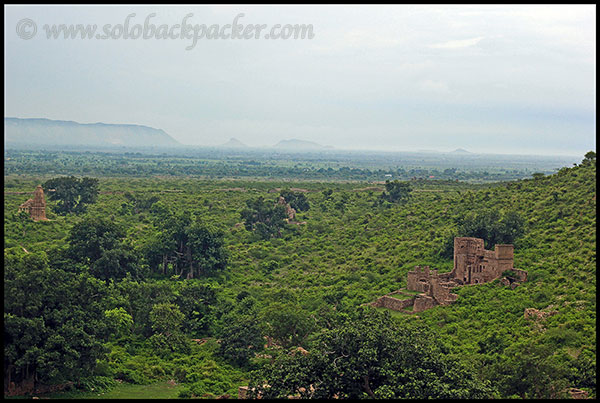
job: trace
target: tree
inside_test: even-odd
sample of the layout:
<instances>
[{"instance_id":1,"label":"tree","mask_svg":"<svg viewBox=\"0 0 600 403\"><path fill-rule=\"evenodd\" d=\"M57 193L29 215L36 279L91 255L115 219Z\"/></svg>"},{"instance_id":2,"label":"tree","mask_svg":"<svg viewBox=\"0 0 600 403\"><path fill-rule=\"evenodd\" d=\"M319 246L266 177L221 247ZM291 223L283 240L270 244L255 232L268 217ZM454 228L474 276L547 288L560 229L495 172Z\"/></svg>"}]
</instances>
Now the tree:
<instances>
[{"instance_id":1,"label":"tree","mask_svg":"<svg viewBox=\"0 0 600 403\"><path fill-rule=\"evenodd\" d=\"M294 304L277 302L272 304L262 312L260 321L264 329L265 334L271 337L279 344L284 347L297 346L304 342L309 333L313 330L314 321L305 310L299 308Z\"/></svg>"},{"instance_id":2,"label":"tree","mask_svg":"<svg viewBox=\"0 0 600 403\"><path fill-rule=\"evenodd\" d=\"M208 274L224 270L227 264L227 254L224 245L223 232L197 221L186 228L186 233L188 240L187 250L189 250L190 266L190 277L194 278L196 273L201 274Z\"/></svg>"},{"instance_id":3,"label":"tree","mask_svg":"<svg viewBox=\"0 0 600 403\"><path fill-rule=\"evenodd\" d=\"M257 317L254 301L252 297L245 297L238 301L236 308L228 312L221 317L221 326L219 326L217 333L217 337L221 340L218 353L230 363L239 366L246 366L255 353L262 349L264 341Z\"/></svg>"},{"instance_id":4,"label":"tree","mask_svg":"<svg viewBox=\"0 0 600 403\"><path fill-rule=\"evenodd\" d=\"M458 229L459 236L483 238L486 248L490 249L497 244L510 244L514 243L516 239L523 235L525 228L525 221L516 211L506 211L502 213L495 209L469 213L464 216L457 219Z\"/></svg>"},{"instance_id":5,"label":"tree","mask_svg":"<svg viewBox=\"0 0 600 403\"><path fill-rule=\"evenodd\" d=\"M382 398L389 399L410 398L414 399L437 398L488 398L492 392L488 386L476 380L472 371L456 361L443 355L433 336L418 328L408 326L398 327L387 312L382 313L372 309L359 310L357 317L348 317L339 325L319 333L306 356L294 351L282 354L253 373L250 384L252 397L285 398L291 395L298 395L302 398Z\"/></svg>"},{"instance_id":6,"label":"tree","mask_svg":"<svg viewBox=\"0 0 600 403\"><path fill-rule=\"evenodd\" d=\"M135 195L130 192L126 192L124 196L128 201L125 206L129 206L134 214L138 214L143 211L150 211L155 203L159 201L158 197L154 195L142 194Z\"/></svg>"},{"instance_id":7,"label":"tree","mask_svg":"<svg viewBox=\"0 0 600 403\"><path fill-rule=\"evenodd\" d=\"M213 274L226 268L228 259L228 255L224 246L223 232L194 218L189 212L183 212L171 213L163 210L161 217L155 217L154 224L158 231L149 239L145 245L141 248L149 265L154 269L161 267L162 274L167 274L170 263L175 275L194 278L201 274L206 275Z\"/></svg>"},{"instance_id":8,"label":"tree","mask_svg":"<svg viewBox=\"0 0 600 403\"><path fill-rule=\"evenodd\" d=\"M116 248L125 236L123 229L114 222L107 219L96 217L86 217L79 222L74 224L67 239L70 246L71 255L75 261L90 263L94 262L101 258L105 251Z\"/></svg>"},{"instance_id":9,"label":"tree","mask_svg":"<svg viewBox=\"0 0 600 403\"><path fill-rule=\"evenodd\" d=\"M544 178L545 176L545 174L541 172L536 172L532 174L533 179L539 180Z\"/></svg>"},{"instance_id":10,"label":"tree","mask_svg":"<svg viewBox=\"0 0 600 403\"><path fill-rule=\"evenodd\" d=\"M287 216L285 206L273 203L265 200L261 195L258 199L246 201L247 207L240 213L244 222L245 228L249 231L255 231L261 238L266 239L273 237L281 237L281 231L287 224L286 220Z\"/></svg>"},{"instance_id":11,"label":"tree","mask_svg":"<svg viewBox=\"0 0 600 403\"><path fill-rule=\"evenodd\" d=\"M177 283L180 287L176 302L185 317L183 324L183 330L188 334L198 337L205 336L211 329L214 319L213 308L217 301L216 296L216 291L209 285L202 284L195 280L187 280Z\"/></svg>"},{"instance_id":12,"label":"tree","mask_svg":"<svg viewBox=\"0 0 600 403\"><path fill-rule=\"evenodd\" d=\"M584 156L584 158L582 162L583 165L596 163L595 162L596 160L596 153L593 151L588 151Z\"/></svg>"},{"instance_id":13,"label":"tree","mask_svg":"<svg viewBox=\"0 0 600 403\"><path fill-rule=\"evenodd\" d=\"M106 322L108 327L108 331L112 338L117 339L129 336L131 333L133 326L133 320L132 316L128 314L124 308L121 307L105 311Z\"/></svg>"},{"instance_id":14,"label":"tree","mask_svg":"<svg viewBox=\"0 0 600 403\"><path fill-rule=\"evenodd\" d=\"M386 180L385 186L386 190L380 196L380 203L386 201L392 203L404 203L410 198L410 194L412 191L410 184L406 182L401 182L397 180L392 181Z\"/></svg>"},{"instance_id":15,"label":"tree","mask_svg":"<svg viewBox=\"0 0 600 403\"><path fill-rule=\"evenodd\" d=\"M43 253L15 254L9 254L5 252L4 289L4 354L5 382L13 382L17 385L23 384L49 385L78 380L91 374L96 365L97 360L103 357L106 351L103 345L107 335L105 308L106 287L103 283L85 273L77 274L49 268L47 256Z\"/></svg>"},{"instance_id":16,"label":"tree","mask_svg":"<svg viewBox=\"0 0 600 403\"><path fill-rule=\"evenodd\" d=\"M95 277L104 280L125 278L128 273L134 278L142 278L141 268L138 264L139 258L130 246L123 242L125 234L122 228L113 221L97 217L86 217L73 226L67 239L69 243L67 254L75 263L80 263L88 266L91 274Z\"/></svg>"},{"instance_id":17,"label":"tree","mask_svg":"<svg viewBox=\"0 0 600 403\"><path fill-rule=\"evenodd\" d=\"M98 179L85 177L80 179L70 175L70 177L60 177L51 179L43 184L43 188L47 190L55 190L47 193L49 199L58 202L54 210L59 214L80 213L86 210L87 204L95 203L98 193Z\"/></svg>"},{"instance_id":18,"label":"tree","mask_svg":"<svg viewBox=\"0 0 600 403\"><path fill-rule=\"evenodd\" d=\"M167 356L174 352L181 352L185 353L190 351L190 347L187 339L181 330L181 326L185 317L179 309L177 305L169 303L160 303L154 305L150 313L150 320L152 325L152 329L154 333L150 338L151 343L158 354L163 356Z\"/></svg>"},{"instance_id":19,"label":"tree","mask_svg":"<svg viewBox=\"0 0 600 403\"><path fill-rule=\"evenodd\" d=\"M287 203L298 212L304 211L308 211L310 209L310 205L307 198L305 194L300 192L293 192L290 190L282 190L279 195L284 198Z\"/></svg>"},{"instance_id":20,"label":"tree","mask_svg":"<svg viewBox=\"0 0 600 403\"><path fill-rule=\"evenodd\" d=\"M140 279L144 277L138 264L139 259L132 250L124 246L114 249L104 250L100 258L91 264L90 269L90 273L95 277L104 280L114 279L119 280L125 278L129 274L135 279Z\"/></svg>"}]
</instances>

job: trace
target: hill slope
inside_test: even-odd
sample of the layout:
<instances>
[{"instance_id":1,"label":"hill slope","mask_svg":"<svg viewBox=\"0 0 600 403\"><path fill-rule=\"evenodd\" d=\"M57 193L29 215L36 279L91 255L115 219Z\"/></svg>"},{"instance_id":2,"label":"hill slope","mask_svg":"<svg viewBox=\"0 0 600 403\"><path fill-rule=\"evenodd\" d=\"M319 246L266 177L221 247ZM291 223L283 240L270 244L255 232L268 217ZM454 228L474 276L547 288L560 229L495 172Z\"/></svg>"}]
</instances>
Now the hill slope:
<instances>
[{"instance_id":1,"label":"hill slope","mask_svg":"<svg viewBox=\"0 0 600 403\"><path fill-rule=\"evenodd\" d=\"M230 138L230 140L223 144L218 147L229 148L247 148L248 146L235 138Z\"/></svg>"},{"instance_id":2,"label":"hill slope","mask_svg":"<svg viewBox=\"0 0 600 403\"><path fill-rule=\"evenodd\" d=\"M140 228L129 232L128 239L132 244L142 244L163 229L141 221L141 215L122 211L127 205L122 191L145 192L151 185L160 201L176 211L192 209L197 216L223 230L230 259L226 276L219 280L219 298L224 312L233 306L254 307L248 323L256 323L256 317L277 313L282 306L301 314L293 325L317 326L315 318L335 318L338 313L346 314L382 295L405 286L406 273L417 265L428 265L441 271L450 271L453 259L443 257L439 250L451 236L459 236L457 220L469 213L494 210L518 213L526 222L525 234L515 241L515 267L529 271L528 281L514 289L500 285L498 281L456 289L459 299L451 306L440 306L414 315L391 312L401 327L408 322L427 327L444 345L444 355L459 357L496 391L492 398L533 398L558 397L571 387L585 390L594 398L596 386L596 162L588 160L575 167L562 169L554 175L519 181L481 185L427 181L427 189L414 180L411 200L405 204L376 209L373 204L380 192L366 190L364 183L339 184L308 182L294 184L312 191L305 194L312 207L300 215L308 223L294 227L280 239L257 240L238 223L247 201L259 196L272 200L277 196L267 191L275 186L289 186L288 182L239 181L233 189L230 182L154 177L141 180L126 178L102 178L100 184L103 193L89 209L89 216L109 216L127 228ZM49 215L54 220L44 223L22 223L15 212L28 195L10 194L5 196L5 248L35 253L52 250L51 246L62 247L69 229L78 217ZM41 180L36 177L8 177L4 189L31 191ZM549 313L548 318L530 319L523 315L530 308ZM168 275L162 282L174 287L183 282L170 281ZM148 325L143 319L136 319L137 326ZM145 279L153 287L155 280Z\"/></svg>"},{"instance_id":3,"label":"hill slope","mask_svg":"<svg viewBox=\"0 0 600 403\"><path fill-rule=\"evenodd\" d=\"M105 147L117 146L134 147L167 147L178 146L179 143L162 130L140 125L124 124L109 124L103 123L83 124L76 122L45 119L34 119L4 118L5 143L11 145L51 145Z\"/></svg>"}]
</instances>

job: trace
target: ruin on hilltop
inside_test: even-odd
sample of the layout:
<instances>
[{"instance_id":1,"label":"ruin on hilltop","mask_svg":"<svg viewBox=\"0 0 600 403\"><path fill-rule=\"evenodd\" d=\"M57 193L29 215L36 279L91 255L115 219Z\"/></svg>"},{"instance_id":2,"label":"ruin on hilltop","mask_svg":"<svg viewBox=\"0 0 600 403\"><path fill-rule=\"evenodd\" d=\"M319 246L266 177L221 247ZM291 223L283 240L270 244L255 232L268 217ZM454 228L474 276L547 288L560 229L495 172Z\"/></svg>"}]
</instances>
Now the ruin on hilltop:
<instances>
[{"instance_id":1,"label":"ruin on hilltop","mask_svg":"<svg viewBox=\"0 0 600 403\"><path fill-rule=\"evenodd\" d=\"M512 276L502 278L501 284L508 285L513 289L517 287L519 283L527 280L527 272L513 267L514 253L514 248L512 244L496 244L494 250L485 250L483 239L468 237L455 237L454 242L454 266L451 272L439 273L428 266L422 267L416 266L415 270L407 272L407 284L406 289L401 289L383 296L370 304L376 307L384 307L389 309L411 313L420 312L438 305L448 305L457 300L458 296L450 292L452 288L461 286L486 283L502 277L505 272L510 271Z\"/></svg>"}]
</instances>

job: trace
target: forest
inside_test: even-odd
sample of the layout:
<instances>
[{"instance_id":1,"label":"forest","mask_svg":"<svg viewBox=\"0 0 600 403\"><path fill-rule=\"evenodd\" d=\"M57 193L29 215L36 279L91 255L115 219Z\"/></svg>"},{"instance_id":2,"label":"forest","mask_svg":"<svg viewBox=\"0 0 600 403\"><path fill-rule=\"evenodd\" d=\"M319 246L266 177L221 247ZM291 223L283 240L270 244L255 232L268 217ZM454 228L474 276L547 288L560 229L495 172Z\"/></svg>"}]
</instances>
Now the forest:
<instances>
[{"instance_id":1,"label":"forest","mask_svg":"<svg viewBox=\"0 0 600 403\"><path fill-rule=\"evenodd\" d=\"M5 151L4 243L4 395L74 398L109 397L133 388L156 387L178 398L400 398L569 398L574 390L596 398L596 153L589 151L578 164L544 172L517 167L456 170L446 167L344 165L343 161L333 168L315 162L246 160L241 164L211 161L92 153ZM406 272L426 264L444 273L453 269L452 242L457 235L483 237L488 248L497 243L514 243L514 267L528 271L528 280L513 290L497 281L454 289L459 296L456 303L413 314L368 306L378 297L406 286ZM39 184L45 189L47 221L34 221L19 208ZM537 309L537 317L524 315L527 309Z\"/></svg>"}]
</instances>

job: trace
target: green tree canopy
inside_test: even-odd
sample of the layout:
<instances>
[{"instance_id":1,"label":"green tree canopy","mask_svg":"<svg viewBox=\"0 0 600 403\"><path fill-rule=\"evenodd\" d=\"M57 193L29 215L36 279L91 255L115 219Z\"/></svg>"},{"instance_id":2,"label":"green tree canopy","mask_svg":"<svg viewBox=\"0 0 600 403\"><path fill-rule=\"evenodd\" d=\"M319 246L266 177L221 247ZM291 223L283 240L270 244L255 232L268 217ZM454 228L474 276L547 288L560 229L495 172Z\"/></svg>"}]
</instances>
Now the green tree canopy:
<instances>
[{"instance_id":1,"label":"green tree canopy","mask_svg":"<svg viewBox=\"0 0 600 403\"><path fill-rule=\"evenodd\" d=\"M173 352L189 352L190 348L188 340L181 330L182 323L186 316L180 310L177 305L170 303L160 303L154 305L150 313L150 319L154 334L150 337L150 341L156 352L160 355L167 356Z\"/></svg>"},{"instance_id":2,"label":"green tree canopy","mask_svg":"<svg viewBox=\"0 0 600 403\"><path fill-rule=\"evenodd\" d=\"M471 212L457 219L459 236L475 237L484 239L485 245L490 250L495 244L510 244L514 243L516 239L523 235L525 228L525 221L520 214L514 211L508 211L500 212L494 209L477 212Z\"/></svg>"},{"instance_id":3,"label":"green tree canopy","mask_svg":"<svg viewBox=\"0 0 600 403\"><path fill-rule=\"evenodd\" d=\"M85 273L79 274L69 273L59 269L50 269L46 255L31 253L20 256L5 253L4 282L4 332L5 376L17 384L28 379L46 385L77 380L90 375L96 365L96 360L104 356L105 350L102 343L106 340L107 332L104 304L106 289L103 283Z\"/></svg>"},{"instance_id":4,"label":"green tree canopy","mask_svg":"<svg viewBox=\"0 0 600 403\"><path fill-rule=\"evenodd\" d=\"M387 312L383 313L370 309L365 309L355 318L348 318L340 325L322 331L316 338L314 345L310 347L307 356L294 351L282 354L270 363L253 373L250 385L254 397L260 395L264 398L285 398L291 395L298 395L302 398L384 398L388 399L409 398L415 399L438 398L483 398L492 395L487 385L476 381L474 373L455 360L444 355L432 335L414 327L398 327Z\"/></svg>"},{"instance_id":5,"label":"green tree canopy","mask_svg":"<svg viewBox=\"0 0 600 403\"><path fill-rule=\"evenodd\" d=\"M410 193L412 192L412 188L408 182L402 182L397 180L391 181L387 180L385 184L386 189L380 196L380 201L386 201L392 203L403 203L407 201L410 197Z\"/></svg>"},{"instance_id":6,"label":"green tree canopy","mask_svg":"<svg viewBox=\"0 0 600 403\"><path fill-rule=\"evenodd\" d=\"M160 216L154 218L154 225L157 231L151 236L141 248L149 265L154 269L158 269L167 275L169 264L175 275L194 278L200 275L210 275L225 269L228 261L228 257L224 244L224 233L210 225L204 223L187 211L172 213L167 210L162 210Z\"/></svg>"},{"instance_id":7,"label":"green tree canopy","mask_svg":"<svg viewBox=\"0 0 600 403\"><path fill-rule=\"evenodd\" d=\"M308 211L310 208L310 204L305 194L300 192L294 192L290 190L285 189L280 192L280 196L284 198L287 203L289 203L292 208L299 212L304 211Z\"/></svg>"},{"instance_id":8,"label":"green tree canopy","mask_svg":"<svg viewBox=\"0 0 600 403\"><path fill-rule=\"evenodd\" d=\"M241 216L244 221L245 228L249 231L255 231L261 238L266 239L273 237L281 237L281 231L287 224L285 220L287 218L285 206L266 200L261 196L256 199L246 201L247 207L241 212Z\"/></svg>"},{"instance_id":9,"label":"green tree canopy","mask_svg":"<svg viewBox=\"0 0 600 403\"><path fill-rule=\"evenodd\" d=\"M98 194L98 179L85 177L80 179L73 176L68 177L59 177L51 179L45 182L42 187L47 190L53 189L54 191L45 193L49 199L57 202L55 209L56 213L63 215L69 213L80 213L86 210L87 205L95 202Z\"/></svg>"}]
</instances>

